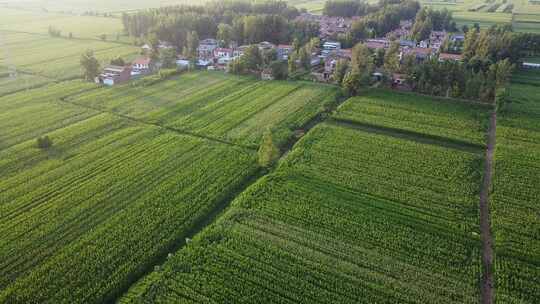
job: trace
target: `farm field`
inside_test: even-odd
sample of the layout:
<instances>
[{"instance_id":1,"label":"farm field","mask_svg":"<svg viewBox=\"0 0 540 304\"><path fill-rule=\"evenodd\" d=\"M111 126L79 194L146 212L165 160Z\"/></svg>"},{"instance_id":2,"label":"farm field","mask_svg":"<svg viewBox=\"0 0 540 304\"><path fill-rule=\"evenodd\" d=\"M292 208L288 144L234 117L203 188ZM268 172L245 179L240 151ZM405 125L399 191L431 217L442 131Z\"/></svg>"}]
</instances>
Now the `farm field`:
<instances>
[{"instance_id":1,"label":"farm field","mask_svg":"<svg viewBox=\"0 0 540 304\"><path fill-rule=\"evenodd\" d=\"M520 82L510 85L510 93L513 101L507 111L499 116L497 130L497 146L495 162L495 177L492 198L492 226L494 235L496 255L495 259L496 293L498 301L502 303L535 303L540 296L540 289L538 279L540 275L540 241L538 237L540 230L540 222L538 217L540 210L538 203L540 178L540 126L538 122L540 118L540 91L537 84L540 79L540 72L520 72L518 77L513 77ZM527 79L531 80L531 84L526 83Z\"/></svg>"},{"instance_id":2,"label":"farm field","mask_svg":"<svg viewBox=\"0 0 540 304\"><path fill-rule=\"evenodd\" d=\"M315 128L299 142L275 172L256 183L238 197L224 216L166 262L162 267L131 288L120 303L209 302L224 302L232 298L249 303L271 301L285 303L477 303L479 295L478 284L480 273L477 203L480 177L481 154L473 153L410 141L323 123Z\"/></svg>"},{"instance_id":3,"label":"farm field","mask_svg":"<svg viewBox=\"0 0 540 304\"><path fill-rule=\"evenodd\" d=\"M350 99L340 106L335 117L337 119L357 123L393 129L398 129L453 141L464 142L480 146L485 145L485 133L487 129L487 107L482 105L474 105L458 102L447 101L430 97L425 97L414 94L400 93L384 90L371 90L361 96Z\"/></svg>"},{"instance_id":4,"label":"farm field","mask_svg":"<svg viewBox=\"0 0 540 304\"><path fill-rule=\"evenodd\" d=\"M251 78L204 72L183 74L176 78L145 87L146 96L135 96L140 92L135 86L129 111L123 114L73 103L87 95L96 100L102 92L110 103L116 102L115 94L127 94L127 88L100 88L92 84L78 81L65 82L0 98L0 170L2 174L0 191L0 303L54 302L59 303L100 303L114 300L137 279L183 242L187 236L228 200L259 172L255 145L266 126L290 135L289 126L300 126L318 114L326 101L334 101L334 88L308 89L310 84L256 81ZM188 120L195 125L206 125L217 119L221 125L233 126L226 134L234 134L240 143L246 140L253 146L246 147L203 135L215 129L201 129L201 136L159 124L170 120L172 124L191 112L196 113ZM46 151L36 148L36 138L45 134L53 139L54 146ZM228 114L223 121L207 112L223 113L222 105ZM266 98L241 97L251 90ZM261 94L262 87L269 91L272 96ZM208 94L195 95L205 87ZM138 116L146 111L151 117Z\"/></svg>"},{"instance_id":5,"label":"farm field","mask_svg":"<svg viewBox=\"0 0 540 304\"><path fill-rule=\"evenodd\" d=\"M53 13L49 13L41 11L32 11L16 9L0 8L0 14L3 18L0 21L0 30L6 31L37 34L48 35L48 27L52 26L62 32L62 36L67 37L71 32L74 38L95 39L99 39L100 34L106 34L109 39L116 39L116 35L123 32L123 27L120 19L116 18L111 18L88 16L83 16Z\"/></svg>"},{"instance_id":6,"label":"farm field","mask_svg":"<svg viewBox=\"0 0 540 304\"><path fill-rule=\"evenodd\" d=\"M9 48L11 64L15 65L21 75L21 79L13 80L8 78L6 63L6 54L0 53L0 67L4 66L0 71L0 95L10 93L21 89L59 80L78 78L82 73L80 67L80 56L88 49L92 49L103 67L112 59L120 56L127 60L135 58L139 52L138 48L129 45L93 40L84 40L60 38L55 38L38 34L33 34L10 32L2 32L7 48Z\"/></svg>"},{"instance_id":7,"label":"farm field","mask_svg":"<svg viewBox=\"0 0 540 304\"><path fill-rule=\"evenodd\" d=\"M329 86L321 86L299 82L261 82L249 77L239 77L213 72L191 72L149 87L135 87L128 85L105 89L70 97L67 101L74 104L119 114L130 118L160 125L195 134L238 143L254 147L258 147L262 134L267 130L262 126L272 126L278 144L283 143L298 129L335 101L336 88Z\"/></svg>"}]
</instances>

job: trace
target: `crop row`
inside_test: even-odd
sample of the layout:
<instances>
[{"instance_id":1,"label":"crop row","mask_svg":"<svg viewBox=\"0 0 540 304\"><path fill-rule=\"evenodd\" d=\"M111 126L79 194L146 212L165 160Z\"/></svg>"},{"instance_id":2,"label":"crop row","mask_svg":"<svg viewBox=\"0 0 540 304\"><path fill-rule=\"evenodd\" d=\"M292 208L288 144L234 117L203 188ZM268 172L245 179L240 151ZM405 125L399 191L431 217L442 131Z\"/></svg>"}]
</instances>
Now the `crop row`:
<instances>
[{"instance_id":1,"label":"crop row","mask_svg":"<svg viewBox=\"0 0 540 304\"><path fill-rule=\"evenodd\" d=\"M397 129L460 141L464 141L475 144L483 145L485 141L487 111L483 106L436 100L430 97L426 97L410 94L390 92L379 90L373 90L359 97L352 98L340 107L335 118L371 125Z\"/></svg>"},{"instance_id":2,"label":"crop row","mask_svg":"<svg viewBox=\"0 0 540 304\"><path fill-rule=\"evenodd\" d=\"M258 145L266 126L275 130L277 141L284 141L294 131L322 111L324 106L335 100L335 89L331 87L319 87L307 84L284 82L271 82L267 83L244 77L226 76L218 73L197 72L183 74L179 77L161 82L152 86L140 88L127 85L107 90L97 91L93 94L84 94L69 99L72 103L128 116L132 118L202 135L220 138L244 144Z\"/></svg>"},{"instance_id":3,"label":"crop row","mask_svg":"<svg viewBox=\"0 0 540 304\"><path fill-rule=\"evenodd\" d=\"M0 150L15 144L34 138L47 132L52 131L78 121L83 120L98 113L83 108L67 105L59 104L58 101L62 97L92 89L96 86L78 81L74 81L51 85L37 89L0 97L0 135Z\"/></svg>"},{"instance_id":4,"label":"crop row","mask_svg":"<svg viewBox=\"0 0 540 304\"><path fill-rule=\"evenodd\" d=\"M0 207L0 233L3 237L0 241L0 302L15 303L41 302L70 303L103 302L115 296L176 244L182 240L190 230L256 170L254 153L208 141L163 131L158 128L127 122L108 114L101 114L50 133L55 142L52 150L45 152L33 147L31 141L0 151L0 168L7 170L0 183L1 194Z\"/></svg>"},{"instance_id":5,"label":"crop row","mask_svg":"<svg viewBox=\"0 0 540 304\"><path fill-rule=\"evenodd\" d=\"M481 161L476 154L382 136L330 125L315 127L295 148L274 173L255 184L239 196L227 214L166 262L164 266L133 287L121 302L125 303L162 302L225 302L232 298L249 303L271 302L290 303L477 303L480 272L477 208Z\"/></svg>"},{"instance_id":6,"label":"crop row","mask_svg":"<svg viewBox=\"0 0 540 304\"><path fill-rule=\"evenodd\" d=\"M511 85L509 91L513 100L506 112L500 115L498 121L493 193L491 199L491 212L495 251L496 255L495 260L496 294L497 301L501 303L536 303L540 296L540 238L540 206L537 201L540 195L540 124L538 119L540 115L540 102L537 86L524 84L528 73L520 73L519 78L520 83ZM529 74L532 79L536 77L533 72Z\"/></svg>"}]
</instances>

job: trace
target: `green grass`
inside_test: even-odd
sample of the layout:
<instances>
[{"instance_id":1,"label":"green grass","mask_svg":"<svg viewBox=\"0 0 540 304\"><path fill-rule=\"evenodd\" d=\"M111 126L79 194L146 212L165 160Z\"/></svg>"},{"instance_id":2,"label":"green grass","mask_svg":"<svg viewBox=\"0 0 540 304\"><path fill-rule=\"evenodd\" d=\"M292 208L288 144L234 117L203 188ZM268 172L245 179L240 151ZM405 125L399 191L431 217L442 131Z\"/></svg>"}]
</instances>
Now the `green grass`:
<instances>
[{"instance_id":1,"label":"green grass","mask_svg":"<svg viewBox=\"0 0 540 304\"><path fill-rule=\"evenodd\" d=\"M97 112L69 105L58 104L57 100L61 97L95 88L93 84L74 81L45 87L29 92L23 92L12 95L5 96L0 98L0 129L3 130L0 134L0 150L4 149L34 138L41 134L58 129L88 118L97 114Z\"/></svg>"},{"instance_id":2,"label":"green grass","mask_svg":"<svg viewBox=\"0 0 540 304\"><path fill-rule=\"evenodd\" d=\"M110 111L135 119L150 122L188 132L257 147L267 125L272 127L278 143L283 143L299 128L322 111L325 106L335 101L336 88L295 82L263 82L245 77L228 76L221 73L207 72L196 72L185 74L149 87L135 87L128 85L93 92L70 98L69 102L106 111Z\"/></svg>"},{"instance_id":3,"label":"green grass","mask_svg":"<svg viewBox=\"0 0 540 304\"><path fill-rule=\"evenodd\" d=\"M477 204L481 161L480 155L328 125L315 127L295 148L275 172L257 183L239 196L225 216L166 262L164 266L134 286L120 303L211 302L225 302L230 299L248 303L274 302L293 303L477 303L480 272Z\"/></svg>"},{"instance_id":4,"label":"green grass","mask_svg":"<svg viewBox=\"0 0 540 304\"><path fill-rule=\"evenodd\" d=\"M408 131L446 139L453 141L463 141L479 145L485 145L485 132L487 128L487 115L488 109L484 106L443 100L414 94L400 93L382 90L372 90L359 97L351 98L341 106L334 117L338 119L369 125Z\"/></svg>"},{"instance_id":5,"label":"green grass","mask_svg":"<svg viewBox=\"0 0 540 304\"><path fill-rule=\"evenodd\" d=\"M71 31L74 38L89 38L98 39L99 35L104 34L108 35L110 39L115 39L117 33L122 33L123 27L120 19L116 18L110 18L87 16L70 15L53 13L47 13L36 11L20 10L0 8L0 14L3 18L0 22L0 30L21 32L48 35L48 29L51 25L62 32L62 36L67 37Z\"/></svg>"},{"instance_id":6,"label":"green grass","mask_svg":"<svg viewBox=\"0 0 540 304\"><path fill-rule=\"evenodd\" d=\"M0 77L0 83L5 83L0 89L0 95L58 80L81 78L80 56L88 49L94 50L95 55L103 66L107 65L110 60L119 56L128 61L138 57L139 49L132 46L110 42L104 42L96 40L86 40L59 38L54 38L40 34L35 34L8 32L3 32L7 47L10 53L10 61L20 73L21 79L11 80L6 77ZM0 70L0 74L7 72L7 61L6 54L2 52L0 56L0 67L5 66Z\"/></svg>"},{"instance_id":7,"label":"green grass","mask_svg":"<svg viewBox=\"0 0 540 304\"><path fill-rule=\"evenodd\" d=\"M506 303L535 303L540 296L540 288L538 282L540 275L540 241L538 237L540 229L538 196L540 198L540 143L540 90L538 86L540 82L540 73L532 71L519 73L514 79L518 79L520 83L513 83L509 89L513 102L507 112L499 116L497 131L497 146L495 162L495 174L492 198L492 224L495 241L495 274L497 279L496 292L498 301ZM529 77L530 85L525 81Z\"/></svg>"}]
</instances>

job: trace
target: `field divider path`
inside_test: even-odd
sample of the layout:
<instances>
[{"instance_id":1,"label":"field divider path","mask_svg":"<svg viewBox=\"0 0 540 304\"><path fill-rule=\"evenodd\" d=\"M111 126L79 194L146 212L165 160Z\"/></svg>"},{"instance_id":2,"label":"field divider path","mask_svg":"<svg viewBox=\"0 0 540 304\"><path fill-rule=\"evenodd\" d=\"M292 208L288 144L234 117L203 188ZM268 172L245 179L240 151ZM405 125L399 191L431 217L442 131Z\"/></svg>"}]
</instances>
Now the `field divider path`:
<instances>
[{"instance_id":1,"label":"field divider path","mask_svg":"<svg viewBox=\"0 0 540 304\"><path fill-rule=\"evenodd\" d=\"M181 129L165 126L158 123L155 123L135 118L122 114L112 111L107 111L102 109L98 107L93 107L67 101L67 97L63 97L58 99L61 103L65 103L97 111L101 113L106 113L127 120L134 122L151 126L157 127L161 129L179 134L184 135L200 138L205 140L217 142L231 146L252 150L257 150L258 148L254 146L244 145L218 138L204 135L189 131Z\"/></svg>"},{"instance_id":2,"label":"field divider path","mask_svg":"<svg viewBox=\"0 0 540 304\"><path fill-rule=\"evenodd\" d=\"M444 137L425 134L417 132L375 125L339 118L332 117L327 121L331 124L352 129L356 129L372 133L384 135L392 137L426 144L435 145L443 147L467 152L478 153L482 153L486 146L464 141Z\"/></svg>"},{"instance_id":3,"label":"field divider path","mask_svg":"<svg viewBox=\"0 0 540 304\"><path fill-rule=\"evenodd\" d=\"M491 226L489 200L490 191L492 186L494 153L496 142L496 128L497 114L494 109L490 117L490 122L487 137L488 142L486 152L486 157L482 187L480 193L480 225L482 245L482 258L483 272L481 288L481 304L490 304L494 303L494 290L493 267L493 240L491 230Z\"/></svg>"}]
</instances>

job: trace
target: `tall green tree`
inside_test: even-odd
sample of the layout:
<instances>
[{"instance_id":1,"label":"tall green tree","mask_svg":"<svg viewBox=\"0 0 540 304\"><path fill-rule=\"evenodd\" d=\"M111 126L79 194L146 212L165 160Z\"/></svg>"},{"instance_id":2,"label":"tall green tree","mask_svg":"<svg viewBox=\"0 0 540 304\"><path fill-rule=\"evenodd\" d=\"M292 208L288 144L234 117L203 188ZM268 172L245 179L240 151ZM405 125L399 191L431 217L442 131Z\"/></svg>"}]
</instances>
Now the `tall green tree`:
<instances>
[{"instance_id":1,"label":"tall green tree","mask_svg":"<svg viewBox=\"0 0 540 304\"><path fill-rule=\"evenodd\" d=\"M399 48L400 46L398 42L392 42L391 46L390 47L386 53L384 57L384 67L387 72L391 74L395 73L395 72L399 71L400 67L399 52Z\"/></svg>"},{"instance_id":2,"label":"tall green tree","mask_svg":"<svg viewBox=\"0 0 540 304\"><path fill-rule=\"evenodd\" d=\"M94 53L91 49L86 51L81 55L80 62L83 72L83 76L85 80L89 81L93 81L99 74L100 65L98 60L95 58Z\"/></svg>"},{"instance_id":3,"label":"tall green tree","mask_svg":"<svg viewBox=\"0 0 540 304\"><path fill-rule=\"evenodd\" d=\"M220 23L218 26L217 38L223 45L224 46L229 46L231 42L234 38L234 31L232 26L228 24L224 23Z\"/></svg>"},{"instance_id":4,"label":"tall green tree","mask_svg":"<svg viewBox=\"0 0 540 304\"><path fill-rule=\"evenodd\" d=\"M163 68L172 68L176 67L176 52L174 48L168 48L166 49L162 49L159 54L159 59Z\"/></svg>"}]
</instances>

